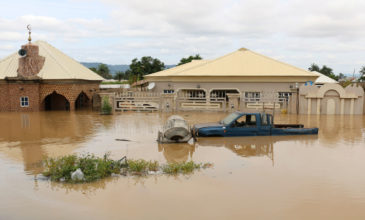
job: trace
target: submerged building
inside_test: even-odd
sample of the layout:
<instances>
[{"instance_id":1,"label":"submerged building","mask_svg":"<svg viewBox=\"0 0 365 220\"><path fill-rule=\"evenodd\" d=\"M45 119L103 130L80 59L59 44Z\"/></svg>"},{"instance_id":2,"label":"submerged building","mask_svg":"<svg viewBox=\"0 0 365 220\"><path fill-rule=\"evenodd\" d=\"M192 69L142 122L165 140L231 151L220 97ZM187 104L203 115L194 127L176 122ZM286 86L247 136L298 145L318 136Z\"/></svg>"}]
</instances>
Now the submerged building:
<instances>
[{"instance_id":1,"label":"submerged building","mask_svg":"<svg viewBox=\"0 0 365 220\"><path fill-rule=\"evenodd\" d=\"M318 73L305 70L273 59L241 47L241 49L213 60L193 60L192 62L169 69L145 76L146 80L150 83L149 88L152 92L161 93L164 98L160 108L164 109L179 110L228 110L255 111L267 108L284 110L290 113L309 114L364 114L364 91L359 87L343 88L334 81Z\"/></svg>"},{"instance_id":2,"label":"submerged building","mask_svg":"<svg viewBox=\"0 0 365 220\"><path fill-rule=\"evenodd\" d=\"M0 111L30 111L53 110L73 110L86 107L91 106L93 99L93 95L99 90L99 85L103 78L98 75L44 41L39 41L32 43L29 39L29 43L22 46L18 53L14 53L0 61Z\"/></svg>"},{"instance_id":3,"label":"submerged building","mask_svg":"<svg viewBox=\"0 0 365 220\"><path fill-rule=\"evenodd\" d=\"M153 91L167 94L173 93L193 99L205 99L211 102L224 100L230 104L229 108L233 107L241 110L260 109L265 102L269 105L275 105L275 108L287 108L293 113L297 111L296 103L299 87L309 81L313 82L318 78L317 74L289 65L244 48L238 50L213 60L195 60L190 63L145 76L147 80L155 85ZM236 102L231 100L236 98Z\"/></svg>"}]
</instances>

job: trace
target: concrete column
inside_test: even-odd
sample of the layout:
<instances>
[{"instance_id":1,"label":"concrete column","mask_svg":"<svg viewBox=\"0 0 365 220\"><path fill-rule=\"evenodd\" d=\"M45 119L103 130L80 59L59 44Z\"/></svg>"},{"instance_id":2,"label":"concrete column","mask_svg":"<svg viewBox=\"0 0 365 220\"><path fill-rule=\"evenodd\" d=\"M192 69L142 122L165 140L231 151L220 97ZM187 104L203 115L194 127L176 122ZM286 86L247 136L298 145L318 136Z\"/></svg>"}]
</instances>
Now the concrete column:
<instances>
[{"instance_id":1,"label":"concrete column","mask_svg":"<svg viewBox=\"0 0 365 220\"><path fill-rule=\"evenodd\" d=\"M320 115L320 111L321 99L319 98L317 98L317 115Z\"/></svg>"},{"instance_id":2,"label":"concrete column","mask_svg":"<svg viewBox=\"0 0 365 220\"><path fill-rule=\"evenodd\" d=\"M341 105L340 114L343 115L344 113L344 105L345 99L342 98L341 101Z\"/></svg>"},{"instance_id":3,"label":"concrete column","mask_svg":"<svg viewBox=\"0 0 365 220\"><path fill-rule=\"evenodd\" d=\"M311 98L308 98L308 104L307 108L308 106L307 113L309 116L311 113Z\"/></svg>"},{"instance_id":4,"label":"concrete column","mask_svg":"<svg viewBox=\"0 0 365 220\"><path fill-rule=\"evenodd\" d=\"M355 99L351 98L350 110L350 114L353 115L354 113L354 100Z\"/></svg>"}]
</instances>

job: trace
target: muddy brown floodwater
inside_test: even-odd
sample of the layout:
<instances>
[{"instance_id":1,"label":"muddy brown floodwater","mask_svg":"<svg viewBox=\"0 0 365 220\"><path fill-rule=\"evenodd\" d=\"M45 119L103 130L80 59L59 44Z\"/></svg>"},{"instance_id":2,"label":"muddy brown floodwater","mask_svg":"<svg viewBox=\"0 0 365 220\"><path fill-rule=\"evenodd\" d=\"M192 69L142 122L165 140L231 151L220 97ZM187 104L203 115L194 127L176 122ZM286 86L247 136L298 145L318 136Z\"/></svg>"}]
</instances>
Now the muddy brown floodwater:
<instances>
[{"instance_id":1,"label":"muddy brown floodwater","mask_svg":"<svg viewBox=\"0 0 365 220\"><path fill-rule=\"evenodd\" d=\"M157 132L169 115L160 113L123 113L110 116L102 116L92 112L42 112L38 113L0 113L0 219L159 219L344 219L365 219L365 116L311 116L279 115L275 117L276 123L302 123L307 127L319 127L319 136L312 136L214 138L199 139L197 143L189 144L168 144L160 145L156 142ZM42 170L40 162L43 158L72 154L93 153L100 156L109 151L115 160L125 155L130 158L141 158L168 162L193 160L197 162L208 162L215 163L213 169L206 169L187 176L114 177L88 184L65 184L55 183L45 180L39 175ZM181 112L190 123L217 121L223 118L225 114L199 112L195 113ZM118 141L114 139L127 139L131 141Z\"/></svg>"}]
</instances>

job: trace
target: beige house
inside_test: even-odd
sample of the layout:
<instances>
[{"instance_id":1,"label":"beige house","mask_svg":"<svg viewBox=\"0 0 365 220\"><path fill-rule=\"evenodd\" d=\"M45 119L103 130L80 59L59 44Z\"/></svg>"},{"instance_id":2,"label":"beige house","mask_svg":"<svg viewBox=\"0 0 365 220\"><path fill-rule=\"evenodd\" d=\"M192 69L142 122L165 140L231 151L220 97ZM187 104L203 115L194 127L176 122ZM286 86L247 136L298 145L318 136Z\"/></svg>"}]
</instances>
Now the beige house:
<instances>
[{"instance_id":1,"label":"beige house","mask_svg":"<svg viewBox=\"0 0 365 220\"><path fill-rule=\"evenodd\" d=\"M319 76L316 74L273 59L244 48L238 50L213 60L195 60L189 63L149 75L145 77L148 82L155 86L150 86L151 92L162 93L173 98L169 102L165 103L177 110L192 109L216 109L227 108L245 111L261 109L265 106L269 106L282 109L284 108L293 113L298 112L297 105L299 87L309 81L314 82Z\"/></svg>"}]
</instances>

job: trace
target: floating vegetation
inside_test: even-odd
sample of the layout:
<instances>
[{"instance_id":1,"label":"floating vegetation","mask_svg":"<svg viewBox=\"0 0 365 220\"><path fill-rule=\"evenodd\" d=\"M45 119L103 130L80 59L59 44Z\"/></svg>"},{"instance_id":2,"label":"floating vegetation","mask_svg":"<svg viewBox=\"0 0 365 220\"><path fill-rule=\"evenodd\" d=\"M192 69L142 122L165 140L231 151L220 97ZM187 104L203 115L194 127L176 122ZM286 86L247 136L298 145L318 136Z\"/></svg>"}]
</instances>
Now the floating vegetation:
<instances>
[{"instance_id":1,"label":"floating vegetation","mask_svg":"<svg viewBox=\"0 0 365 220\"><path fill-rule=\"evenodd\" d=\"M119 160L113 160L109 158L109 154L105 154L101 159L91 154L86 155L79 156L73 155L65 156L57 158L51 158L44 161L44 170L43 175L47 177L53 181L77 183L78 182L89 182L108 177L122 175L126 176L131 175L137 175L166 174L172 175L183 174L189 174L194 172L194 170L209 168L213 166L211 163L196 163L192 161L177 163L171 163L160 165L159 161L148 161L141 159L131 159L127 161L126 156Z\"/></svg>"}]
</instances>

